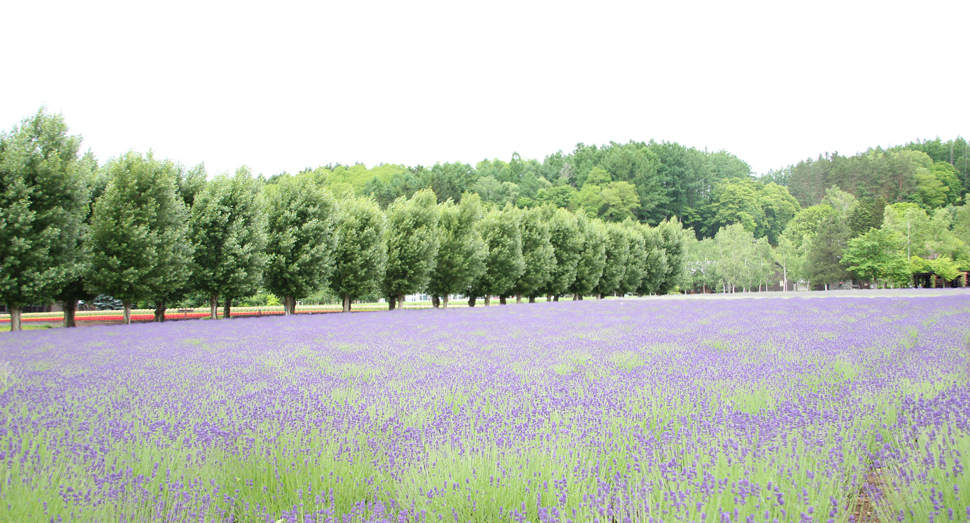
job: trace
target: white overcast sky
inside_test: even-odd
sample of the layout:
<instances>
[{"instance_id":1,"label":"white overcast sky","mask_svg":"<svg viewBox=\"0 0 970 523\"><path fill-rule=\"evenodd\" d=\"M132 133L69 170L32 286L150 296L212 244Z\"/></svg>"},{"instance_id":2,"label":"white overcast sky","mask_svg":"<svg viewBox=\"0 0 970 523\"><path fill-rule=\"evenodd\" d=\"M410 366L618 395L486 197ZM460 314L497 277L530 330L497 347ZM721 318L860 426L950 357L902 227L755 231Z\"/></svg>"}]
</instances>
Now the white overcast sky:
<instances>
[{"instance_id":1,"label":"white overcast sky","mask_svg":"<svg viewBox=\"0 0 970 523\"><path fill-rule=\"evenodd\" d=\"M852 154L872 146L970 134L967 84L970 79L970 1L855 1L463 2L326 2L54 1L5 2L0 19L4 48L0 65L0 126L7 130L43 105L60 114L102 162L131 149L171 158L189 166L205 161L210 174L246 165L265 175L339 162L423 164L511 157L513 152L538 160L558 150L572 151L576 145L651 139L734 153L760 173L829 151Z\"/></svg>"}]
</instances>

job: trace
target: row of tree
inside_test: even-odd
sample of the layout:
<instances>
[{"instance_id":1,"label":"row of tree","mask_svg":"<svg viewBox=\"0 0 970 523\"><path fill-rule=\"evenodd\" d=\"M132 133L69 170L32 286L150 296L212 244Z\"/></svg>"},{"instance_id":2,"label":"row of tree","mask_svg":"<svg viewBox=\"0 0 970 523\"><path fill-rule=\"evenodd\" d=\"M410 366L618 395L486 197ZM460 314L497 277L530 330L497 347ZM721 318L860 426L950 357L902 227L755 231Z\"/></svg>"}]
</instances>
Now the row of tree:
<instances>
[{"instance_id":1,"label":"row of tree","mask_svg":"<svg viewBox=\"0 0 970 523\"><path fill-rule=\"evenodd\" d=\"M160 320L166 306L189 295L205 295L213 311L262 289L282 297L287 312L292 312L297 300L323 287L341 297L347 309L356 296L384 295L393 306L409 293L427 292L446 301L449 295L523 297L670 291L683 278L699 289L760 288L775 272L823 287L855 275L899 283L906 271L871 271L876 244L891 250L904 238L907 271L945 273L970 268L964 197L967 185L966 142L917 142L887 150L877 149L852 157L828 156L754 179L747 164L725 152L710 153L670 143L634 142L597 147L580 144L572 154L555 153L541 162L513 156L512 161L438 164L431 168L330 166L262 179L245 169L210 180L202 165L189 169L149 154L128 153L99 166L92 153L80 154L80 137L69 135L62 117L41 111L0 137L0 298L18 319L21 306L60 300L72 316L72 304L98 291L122 299L128 318L132 303L153 302ZM915 231L930 227L938 239L931 246ZM578 241L584 254L570 254Z\"/></svg>"},{"instance_id":2,"label":"row of tree","mask_svg":"<svg viewBox=\"0 0 970 523\"><path fill-rule=\"evenodd\" d=\"M156 321L163 320L166 307L192 293L208 296L213 318L221 301L228 317L233 301L264 289L282 298L286 314L294 313L297 300L327 286L343 299L345 311L357 297L379 292L388 298L391 310L409 294L427 292L447 308L449 295L467 295L474 306L477 297L525 298L593 295L666 293L677 286L682 272L685 234L676 218L653 227L628 219L621 223L606 222L550 205L521 209L509 204L501 209L485 205L477 193L464 193L457 202L449 198L443 202L429 188L396 199L383 209L374 199L347 193L335 199L319 172L280 176L267 184L244 168L209 180L203 168L185 170L176 163L132 151L98 166L91 154L79 155L80 138L68 134L63 118L42 111L0 138L0 298L12 315L11 329L20 330L20 311L25 305L61 301L70 326L77 302L104 293L122 301L126 323L133 303L147 299L155 305Z\"/></svg>"}]
</instances>

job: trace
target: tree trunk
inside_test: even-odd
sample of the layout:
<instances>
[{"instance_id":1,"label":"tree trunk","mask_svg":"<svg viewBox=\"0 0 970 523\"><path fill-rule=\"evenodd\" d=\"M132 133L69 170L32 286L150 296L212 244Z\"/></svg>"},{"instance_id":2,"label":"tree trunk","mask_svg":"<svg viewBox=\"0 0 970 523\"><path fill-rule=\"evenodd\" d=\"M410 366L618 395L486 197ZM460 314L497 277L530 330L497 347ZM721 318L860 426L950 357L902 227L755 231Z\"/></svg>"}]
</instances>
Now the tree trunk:
<instances>
[{"instance_id":1,"label":"tree trunk","mask_svg":"<svg viewBox=\"0 0 970 523\"><path fill-rule=\"evenodd\" d=\"M516 304L520 304L522 301L522 294L516 294Z\"/></svg>"},{"instance_id":2,"label":"tree trunk","mask_svg":"<svg viewBox=\"0 0 970 523\"><path fill-rule=\"evenodd\" d=\"M343 298L343 303L342 312L350 312L351 310L351 300L350 295L345 295Z\"/></svg>"},{"instance_id":3,"label":"tree trunk","mask_svg":"<svg viewBox=\"0 0 970 523\"><path fill-rule=\"evenodd\" d=\"M403 294L398 294L397 300L399 305L399 310L404 310L405 299L405 295Z\"/></svg>"},{"instance_id":4,"label":"tree trunk","mask_svg":"<svg viewBox=\"0 0 970 523\"><path fill-rule=\"evenodd\" d=\"M392 311L395 310L396 306L396 297L394 296L388 296L388 310Z\"/></svg>"},{"instance_id":5,"label":"tree trunk","mask_svg":"<svg viewBox=\"0 0 970 523\"><path fill-rule=\"evenodd\" d=\"M21 317L22 309L21 307L8 306L8 310L10 314L11 318L11 322L10 331L21 331L22 329Z\"/></svg>"},{"instance_id":6,"label":"tree trunk","mask_svg":"<svg viewBox=\"0 0 970 523\"><path fill-rule=\"evenodd\" d=\"M529 296L528 304L529 303L536 303L536 297L534 296Z\"/></svg>"},{"instance_id":7,"label":"tree trunk","mask_svg":"<svg viewBox=\"0 0 970 523\"><path fill-rule=\"evenodd\" d=\"M597 299L600 300L604 299L604 297L602 293L597 293Z\"/></svg>"},{"instance_id":8,"label":"tree trunk","mask_svg":"<svg viewBox=\"0 0 970 523\"><path fill-rule=\"evenodd\" d=\"M507 299L506 295L501 295L500 298L500 305L506 305L507 303Z\"/></svg>"},{"instance_id":9,"label":"tree trunk","mask_svg":"<svg viewBox=\"0 0 970 523\"><path fill-rule=\"evenodd\" d=\"M295 314L295 296L284 296L283 302L284 304L284 312L286 316Z\"/></svg>"},{"instance_id":10,"label":"tree trunk","mask_svg":"<svg viewBox=\"0 0 970 523\"><path fill-rule=\"evenodd\" d=\"M469 296L468 302L468 306L471 307L475 307L476 303L476 296L472 295L473 296Z\"/></svg>"},{"instance_id":11,"label":"tree trunk","mask_svg":"<svg viewBox=\"0 0 970 523\"><path fill-rule=\"evenodd\" d=\"M449 296L448 294L444 294L442 297L442 308L446 309L448 308Z\"/></svg>"},{"instance_id":12,"label":"tree trunk","mask_svg":"<svg viewBox=\"0 0 970 523\"><path fill-rule=\"evenodd\" d=\"M578 301L579 299L579 295L578 293L574 293L572 296L572 300L574 301Z\"/></svg>"},{"instance_id":13,"label":"tree trunk","mask_svg":"<svg viewBox=\"0 0 970 523\"><path fill-rule=\"evenodd\" d=\"M224 298L224 310L223 319L230 319L231 317L232 298Z\"/></svg>"},{"instance_id":14,"label":"tree trunk","mask_svg":"<svg viewBox=\"0 0 970 523\"><path fill-rule=\"evenodd\" d=\"M73 301L63 302L64 322L64 327L69 328L76 327L76 320L77 300L71 300Z\"/></svg>"},{"instance_id":15,"label":"tree trunk","mask_svg":"<svg viewBox=\"0 0 970 523\"><path fill-rule=\"evenodd\" d=\"M124 302L123 307L123 320L124 324L129 325L131 322L131 310L132 304L129 302Z\"/></svg>"},{"instance_id":16,"label":"tree trunk","mask_svg":"<svg viewBox=\"0 0 970 523\"><path fill-rule=\"evenodd\" d=\"M165 300L156 300L154 314L153 322L163 322L166 308Z\"/></svg>"},{"instance_id":17,"label":"tree trunk","mask_svg":"<svg viewBox=\"0 0 970 523\"><path fill-rule=\"evenodd\" d=\"M440 299L438 295L432 295L432 304L435 309L440 308Z\"/></svg>"},{"instance_id":18,"label":"tree trunk","mask_svg":"<svg viewBox=\"0 0 970 523\"><path fill-rule=\"evenodd\" d=\"M558 294L554 296L553 299L554 302L558 302L559 300L559 296Z\"/></svg>"},{"instance_id":19,"label":"tree trunk","mask_svg":"<svg viewBox=\"0 0 970 523\"><path fill-rule=\"evenodd\" d=\"M218 319L218 295L213 293L210 297L210 319ZM285 307L285 297L284 299L284 309Z\"/></svg>"},{"instance_id":20,"label":"tree trunk","mask_svg":"<svg viewBox=\"0 0 970 523\"><path fill-rule=\"evenodd\" d=\"M484 296L484 304L486 307L491 305L490 304L491 298L491 294L489 293Z\"/></svg>"}]
</instances>

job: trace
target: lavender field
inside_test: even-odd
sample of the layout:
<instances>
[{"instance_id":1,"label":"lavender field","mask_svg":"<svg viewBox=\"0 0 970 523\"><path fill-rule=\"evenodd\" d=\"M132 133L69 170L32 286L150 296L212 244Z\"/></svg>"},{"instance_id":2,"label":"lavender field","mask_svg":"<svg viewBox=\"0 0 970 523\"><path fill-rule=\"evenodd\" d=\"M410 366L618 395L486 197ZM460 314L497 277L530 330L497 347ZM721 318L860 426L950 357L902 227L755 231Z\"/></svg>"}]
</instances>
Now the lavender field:
<instances>
[{"instance_id":1,"label":"lavender field","mask_svg":"<svg viewBox=\"0 0 970 523\"><path fill-rule=\"evenodd\" d=\"M970 521L970 361L970 294L922 297L692 300L624 299L476 308L187 322L26 332L0 337L0 521L221 521L698 522L850 521L860 509L877 512L881 521Z\"/></svg>"}]
</instances>

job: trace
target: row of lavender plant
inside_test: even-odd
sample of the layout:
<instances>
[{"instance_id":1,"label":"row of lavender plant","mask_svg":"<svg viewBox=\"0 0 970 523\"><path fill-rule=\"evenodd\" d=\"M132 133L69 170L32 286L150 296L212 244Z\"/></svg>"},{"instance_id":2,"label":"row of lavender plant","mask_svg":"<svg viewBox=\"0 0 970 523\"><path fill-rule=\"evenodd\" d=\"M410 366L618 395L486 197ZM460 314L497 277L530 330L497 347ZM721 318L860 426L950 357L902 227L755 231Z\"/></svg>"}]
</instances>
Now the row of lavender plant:
<instances>
[{"instance_id":1,"label":"row of lavender plant","mask_svg":"<svg viewBox=\"0 0 970 523\"><path fill-rule=\"evenodd\" d=\"M961 461L970 449L970 397L967 334L970 330L970 298L959 294L943 297L695 300L642 299L538 304L465 310L437 310L108 327L26 333L0 341L0 358L10 368L0 384L0 508L0 521L388 521L846 521L873 470L885 470L893 485L867 494L884 517L906 521L970 519L970 482Z\"/></svg>"}]
</instances>

